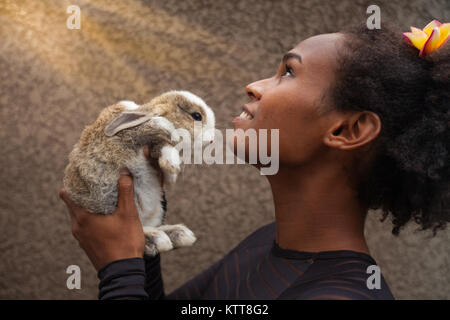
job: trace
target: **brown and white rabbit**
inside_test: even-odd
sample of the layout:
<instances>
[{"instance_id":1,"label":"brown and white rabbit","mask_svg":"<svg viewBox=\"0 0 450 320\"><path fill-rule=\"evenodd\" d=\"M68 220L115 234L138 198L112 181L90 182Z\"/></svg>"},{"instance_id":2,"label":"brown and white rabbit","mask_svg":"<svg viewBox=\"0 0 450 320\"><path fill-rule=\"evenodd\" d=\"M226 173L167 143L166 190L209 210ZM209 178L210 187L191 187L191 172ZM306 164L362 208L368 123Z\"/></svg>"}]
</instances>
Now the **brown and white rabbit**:
<instances>
[{"instance_id":1,"label":"brown and white rabbit","mask_svg":"<svg viewBox=\"0 0 450 320\"><path fill-rule=\"evenodd\" d=\"M133 176L134 188L134 199L146 237L146 254L152 255L179 247L192 245L197 239L192 231L182 224L172 225L163 225L164 211L162 204L163 189L160 185L157 172L149 163L143 152L143 147L149 145L151 157L157 159L164 176L164 187L175 183L177 176L180 172L181 158L178 150L174 147L181 139L177 129L186 129L194 139L201 139L203 144L211 143L214 137L215 119L214 113L202 99L187 91L169 91L140 106L130 101L123 101L105 108L94 123L85 128L78 143L74 147L69 156L69 163L65 169L64 186L69 196L75 203L93 213L109 214L116 209L118 194L117 183L120 168L127 167ZM194 126L201 124L201 137L194 137L198 130L194 130Z\"/></svg>"}]
</instances>

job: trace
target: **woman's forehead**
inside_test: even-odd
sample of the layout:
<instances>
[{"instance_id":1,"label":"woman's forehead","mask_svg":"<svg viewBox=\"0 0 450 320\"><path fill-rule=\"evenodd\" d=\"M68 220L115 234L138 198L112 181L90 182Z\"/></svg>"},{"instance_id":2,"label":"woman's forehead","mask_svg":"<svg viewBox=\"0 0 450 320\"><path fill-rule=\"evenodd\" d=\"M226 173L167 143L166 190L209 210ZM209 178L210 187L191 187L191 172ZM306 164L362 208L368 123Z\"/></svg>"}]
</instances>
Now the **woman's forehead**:
<instances>
[{"instance_id":1,"label":"woman's forehead","mask_svg":"<svg viewBox=\"0 0 450 320\"><path fill-rule=\"evenodd\" d=\"M306 64L313 63L321 63L319 64L329 63L333 64L336 60L339 46L344 40L344 35L340 33L329 33L327 34L322 34L310 37L302 41L289 52L296 53L302 57L302 62Z\"/></svg>"}]
</instances>

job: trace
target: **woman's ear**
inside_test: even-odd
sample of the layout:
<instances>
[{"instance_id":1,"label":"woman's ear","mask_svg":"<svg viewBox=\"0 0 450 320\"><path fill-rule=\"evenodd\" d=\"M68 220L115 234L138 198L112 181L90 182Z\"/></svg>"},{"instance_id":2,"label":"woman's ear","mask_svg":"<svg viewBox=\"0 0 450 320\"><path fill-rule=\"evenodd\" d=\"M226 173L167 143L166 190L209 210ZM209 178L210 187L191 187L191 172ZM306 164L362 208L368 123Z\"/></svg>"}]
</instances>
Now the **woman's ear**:
<instances>
[{"instance_id":1,"label":"woman's ear","mask_svg":"<svg viewBox=\"0 0 450 320\"><path fill-rule=\"evenodd\" d=\"M327 146L344 150L351 150L367 144L374 140L378 135L381 130L381 121L376 113L368 111L363 111L361 112L352 113L336 122L327 132L323 140Z\"/></svg>"}]
</instances>

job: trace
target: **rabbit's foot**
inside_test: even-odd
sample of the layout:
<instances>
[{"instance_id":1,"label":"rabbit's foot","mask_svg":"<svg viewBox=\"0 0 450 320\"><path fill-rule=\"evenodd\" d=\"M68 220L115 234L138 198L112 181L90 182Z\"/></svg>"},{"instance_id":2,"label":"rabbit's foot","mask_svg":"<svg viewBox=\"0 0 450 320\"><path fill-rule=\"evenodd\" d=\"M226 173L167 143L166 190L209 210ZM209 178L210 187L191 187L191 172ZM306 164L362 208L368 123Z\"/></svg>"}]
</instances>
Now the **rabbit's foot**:
<instances>
[{"instance_id":1,"label":"rabbit's foot","mask_svg":"<svg viewBox=\"0 0 450 320\"><path fill-rule=\"evenodd\" d=\"M192 231L188 228L182 224L178 224L174 225L162 225L157 228L166 233L170 239L172 243L174 248L190 246L196 241L196 237Z\"/></svg>"},{"instance_id":2,"label":"rabbit's foot","mask_svg":"<svg viewBox=\"0 0 450 320\"><path fill-rule=\"evenodd\" d=\"M172 241L169 237L165 232L154 227L144 226L143 229L145 236L146 240L145 249L145 254L152 256L154 256L161 252L169 251L173 249Z\"/></svg>"},{"instance_id":3,"label":"rabbit's foot","mask_svg":"<svg viewBox=\"0 0 450 320\"><path fill-rule=\"evenodd\" d=\"M181 169L180 167L181 161L178 150L171 146L164 146L161 150L161 155L159 159L158 158L158 163L164 174L164 181L170 185L176 183L177 176Z\"/></svg>"}]
</instances>

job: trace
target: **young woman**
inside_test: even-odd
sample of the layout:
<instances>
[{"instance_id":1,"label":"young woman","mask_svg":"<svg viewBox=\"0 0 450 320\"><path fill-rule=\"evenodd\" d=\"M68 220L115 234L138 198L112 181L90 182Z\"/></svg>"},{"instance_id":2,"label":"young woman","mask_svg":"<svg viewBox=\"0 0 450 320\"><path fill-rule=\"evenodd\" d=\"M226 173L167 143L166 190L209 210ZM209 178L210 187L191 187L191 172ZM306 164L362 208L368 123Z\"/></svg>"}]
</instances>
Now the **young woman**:
<instances>
[{"instance_id":1,"label":"young woman","mask_svg":"<svg viewBox=\"0 0 450 320\"><path fill-rule=\"evenodd\" d=\"M144 237L133 199L132 177L124 170L119 182L119 197L117 209L112 215L93 215L74 205L62 189L60 195L68 206L72 219L74 235L98 271L101 299L129 298L234 299L393 299L392 295L383 277L378 287L368 286L368 267L377 264L371 256L364 237L364 222L368 210L380 208L392 217L393 233L397 234L408 221L414 220L424 229L441 230L449 219L448 148L449 135L450 67L449 43L425 57L419 57L417 49L403 41L401 33L385 26L379 30L368 30L364 25L332 34L323 34L306 39L286 54L273 77L252 83L245 88L250 100L243 109L252 116L233 119L234 127L245 129L276 128L280 130L279 152L280 168L276 175L268 176L275 204L275 222L256 231L211 267L169 295L165 296L161 276L159 257L143 257Z\"/></svg>"}]
</instances>

